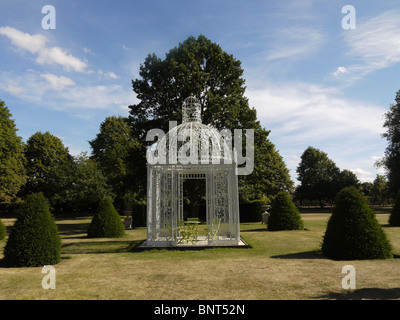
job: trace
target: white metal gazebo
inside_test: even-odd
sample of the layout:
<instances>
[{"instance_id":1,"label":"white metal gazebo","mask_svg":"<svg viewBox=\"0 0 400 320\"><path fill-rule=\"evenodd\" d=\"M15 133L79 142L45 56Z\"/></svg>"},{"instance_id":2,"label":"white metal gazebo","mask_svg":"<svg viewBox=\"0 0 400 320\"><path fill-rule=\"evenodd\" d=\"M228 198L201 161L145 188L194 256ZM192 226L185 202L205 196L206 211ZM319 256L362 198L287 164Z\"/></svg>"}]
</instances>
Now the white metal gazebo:
<instances>
[{"instance_id":1,"label":"white metal gazebo","mask_svg":"<svg viewBox=\"0 0 400 320\"><path fill-rule=\"evenodd\" d=\"M182 124L174 127L158 141L152 152L153 160L148 162L147 167L147 240L144 246L151 247L178 246L232 246L241 245L240 232L237 172L237 167L229 136L219 132L214 128L201 122L201 107L198 100L192 95L184 101L182 108ZM190 179L201 179L205 181L206 215L207 235L199 236L193 231L196 221L184 221L183 206L184 181Z\"/></svg>"}]
</instances>

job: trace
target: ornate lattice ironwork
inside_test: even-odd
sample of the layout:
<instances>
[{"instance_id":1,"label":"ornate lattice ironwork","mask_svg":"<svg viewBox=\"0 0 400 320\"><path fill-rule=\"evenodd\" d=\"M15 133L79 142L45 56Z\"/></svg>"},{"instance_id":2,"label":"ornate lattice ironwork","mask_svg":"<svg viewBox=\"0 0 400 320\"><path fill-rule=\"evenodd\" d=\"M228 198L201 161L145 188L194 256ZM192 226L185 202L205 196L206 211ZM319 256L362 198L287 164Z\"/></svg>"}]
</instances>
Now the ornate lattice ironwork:
<instances>
[{"instance_id":1,"label":"ornate lattice ironwork","mask_svg":"<svg viewBox=\"0 0 400 320\"><path fill-rule=\"evenodd\" d=\"M173 128L158 142L155 153L159 155L165 155L165 161L160 163L148 164L147 215L147 238L146 245L151 246L162 246L181 245L186 236L182 237L183 205L183 183L185 179L204 179L206 186L206 211L207 235L202 238L196 236L196 240L189 243L194 245L201 241L203 245L237 245L240 239L239 230L239 212L236 167L228 140L215 129L201 123L201 110L199 101L191 95L183 104L183 120L182 124Z\"/></svg>"}]
</instances>

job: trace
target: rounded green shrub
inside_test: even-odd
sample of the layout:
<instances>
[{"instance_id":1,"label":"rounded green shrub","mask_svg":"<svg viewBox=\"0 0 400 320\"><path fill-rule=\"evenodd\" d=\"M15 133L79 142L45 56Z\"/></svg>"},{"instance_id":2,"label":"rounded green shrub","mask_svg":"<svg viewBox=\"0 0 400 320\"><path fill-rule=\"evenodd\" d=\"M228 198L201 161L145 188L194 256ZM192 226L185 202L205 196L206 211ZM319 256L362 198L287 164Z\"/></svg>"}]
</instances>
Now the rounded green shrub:
<instances>
[{"instance_id":1,"label":"rounded green shrub","mask_svg":"<svg viewBox=\"0 0 400 320\"><path fill-rule=\"evenodd\" d=\"M13 226L4 250L4 262L7 266L14 267L34 267L46 265L53 265L59 263L61 259L61 241L59 236L57 227L51 214L49 203L42 193L29 195L19 209L17 220Z\"/></svg>"},{"instance_id":2,"label":"rounded green shrub","mask_svg":"<svg viewBox=\"0 0 400 320\"><path fill-rule=\"evenodd\" d=\"M106 197L101 200L95 213L93 217L87 233L89 238L115 238L122 237L125 232L124 226L120 216L115 209L113 205L112 199Z\"/></svg>"},{"instance_id":3,"label":"rounded green shrub","mask_svg":"<svg viewBox=\"0 0 400 320\"><path fill-rule=\"evenodd\" d=\"M328 222L322 245L322 252L325 256L334 260L351 260L374 259L384 259L392 257L392 248L381 226L377 220L373 211L368 204L367 199L354 187L349 187L341 190L337 195L334 210Z\"/></svg>"},{"instance_id":4,"label":"rounded green shrub","mask_svg":"<svg viewBox=\"0 0 400 320\"><path fill-rule=\"evenodd\" d=\"M4 239L6 235L6 230L5 226L1 220L0 221L0 240Z\"/></svg>"},{"instance_id":5,"label":"rounded green shrub","mask_svg":"<svg viewBox=\"0 0 400 320\"><path fill-rule=\"evenodd\" d=\"M389 224L395 226L400 226L400 190L399 190L396 197L393 208L391 214L389 218Z\"/></svg>"},{"instance_id":6,"label":"rounded green shrub","mask_svg":"<svg viewBox=\"0 0 400 320\"><path fill-rule=\"evenodd\" d=\"M287 192L282 191L277 194L272 202L270 213L268 220L268 227L267 227L269 231L288 230L300 230L304 229L304 224L297 208L294 204L290 196Z\"/></svg>"}]
</instances>

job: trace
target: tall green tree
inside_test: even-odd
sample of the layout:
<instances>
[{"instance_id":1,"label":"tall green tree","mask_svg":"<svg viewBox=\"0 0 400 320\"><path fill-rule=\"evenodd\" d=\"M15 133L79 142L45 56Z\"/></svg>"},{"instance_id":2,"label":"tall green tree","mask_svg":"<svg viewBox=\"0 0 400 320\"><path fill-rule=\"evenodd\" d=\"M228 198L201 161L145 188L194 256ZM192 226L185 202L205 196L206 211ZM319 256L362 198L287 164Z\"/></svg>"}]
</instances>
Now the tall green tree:
<instances>
[{"instance_id":1,"label":"tall green tree","mask_svg":"<svg viewBox=\"0 0 400 320\"><path fill-rule=\"evenodd\" d=\"M130 106L130 121L133 135L143 142L141 157L144 158L146 145L144 141L148 130L158 128L168 132L168 122L174 120L179 121L182 117L181 107L185 98L192 94L199 99L201 104L202 122L206 124L210 124L219 130L226 129L254 129L255 150L254 171L251 175L239 177L239 193L242 200L247 200L259 198L264 194L268 196L275 194L280 190L291 190L293 183L290 178L289 173L280 155L268 138L269 132L262 127L257 119L256 110L250 107L248 100L245 96L245 81L242 77L243 73L241 62L221 49L219 45L201 35L196 38L191 36L167 53L165 59L161 59L154 54L148 56L140 67L140 79L132 80L133 90L141 102ZM142 175L147 174L143 166Z\"/></svg>"},{"instance_id":2,"label":"tall green tree","mask_svg":"<svg viewBox=\"0 0 400 320\"><path fill-rule=\"evenodd\" d=\"M100 130L95 139L89 141L92 151L92 158L98 162L101 170L113 192L116 198L114 201L118 207L125 197L131 197L133 193L140 193L135 176L140 176L137 172L137 158L134 153L140 152L140 146L137 139L133 138L127 118L123 117L109 116L101 123Z\"/></svg>"},{"instance_id":3,"label":"tall green tree","mask_svg":"<svg viewBox=\"0 0 400 320\"><path fill-rule=\"evenodd\" d=\"M385 176L381 175L377 175L374 181L373 181L370 200L373 204L383 205L389 202L391 197L390 196L389 188L387 180Z\"/></svg>"},{"instance_id":4,"label":"tall green tree","mask_svg":"<svg viewBox=\"0 0 400 320\"><path fill-rule=\"evenodd\" d=\"M53 198L53 202L58 211L77 212L87 212L96 208L100 200L107 196L114 196L111 189L108 184L97 161L88 157L86 153L82 153L79 155L73 157L73 163L70 164L69 169L68 176L65 181L64 186Z\"/></svg>"},{"instance_id":5,"label":"tall green tree","mask_svg":"<svg viewBox=\"0 0 400 320\"><path fill-rule=\"evenodd\" d=\"M349 170L345 169L339 173L337 184L338 183L337 191L338 189L338 191L346 187L355 186L353 187L359 188L360 186L360 182L355 174Z\"/></svg>"},{"instance_id":6,"label":"tall green tree","mask_svg":"<svg viewBox=\"0 0 400 320\"><path fill-rule=\"evenodd\" d=\"M304 152L301 157L301 161L296 170L300 184L297 189L297 197L301 200L317 200L322 207L324 200L332 201L338 191L338 187L340 178L340 170L332 160L328 158L328 155L324 152L310 146Z\"/></svg>"},{"instance_id":7,"label":"tall green tree","mask_svg":"<svg viewBox=\"0 0 400 320\"><path fill-rule=\"evenodd\" d=\"M387 139L388 144L383 159L378 163L386 168L390 190L393 196L400 190L400 90L396 92L395 103L391 105L390 109L385 115L385 121L383 126L386 128L386 132L382 136Z\"/></svg>"},{"instance_id":8,"label":"tall green tree","mask_svg":"<svg viewBox=\"0 0 400 320\"><path fill-rule=\"evenodd\" d=\"M73 159L68 150L59 138L47 132L37 132L28 139L26 146L25 155L27 160L26 167L27 176L28 176L27 182L22 191L24 195L41 192L54 206L54 197L64 189L67 188L70 181L69 176L73 168Z\"/></svg>"},{"instance_id":9,"label":"tall green tree","mask_svg":"<svg viewBox=\"0 0 400 320\"><path fill-rule=\"evenodd\" d=\"M361 193L367 198L370 203L371 203L372 197L372 193L373 183L371 182L364 182L360 184L360 188L359 188Z\"/></svg>"},{"instance_id":10,"label":"tall green tree","mask_svg":"<svg viewBox=\"0 0 400 320\"><path fill-rule=\"evenodd\" d=\"M26 178L24 163L25 163L24 146L21 137L17 136L17 129L14 122L11 118L12 116L9 110L5 105L4 101L0 101L0 203L9 203L16 197L18 192L25 182Z\"/></svg>"}]
</instances>

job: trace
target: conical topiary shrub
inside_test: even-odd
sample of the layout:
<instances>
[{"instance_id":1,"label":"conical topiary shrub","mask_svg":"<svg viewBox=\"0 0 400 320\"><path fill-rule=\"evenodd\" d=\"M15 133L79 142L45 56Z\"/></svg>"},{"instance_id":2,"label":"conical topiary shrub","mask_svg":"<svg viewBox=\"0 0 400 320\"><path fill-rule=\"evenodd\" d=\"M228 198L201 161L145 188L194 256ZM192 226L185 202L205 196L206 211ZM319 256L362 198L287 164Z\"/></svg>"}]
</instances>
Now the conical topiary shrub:
<instances>
[{"instance_id":1,"label":"conical topiary shrub","mask_svg":"<svg viewBox=\"0 0 400 320\"><path fill-rule=\"evenodd\" d=\"M385 259L392 257L392 248L382 228L376 219L374 212L369 206L366 198L354 187L343 188L337 195L334 210L328 222L322 245L322 252L326 257L337 260Z\"/></svg>"},{"instance_id":2,"label":"conical topiary shrub","mask_svg":"<svg viewBox=\"0 0 400 320\"><path fill-rule=\"evenodd\" d=\"M113 238L122 237L125 232L123 223L118 213L115 209L113 205L112 199L107 197L100 201L100 202L96 212L92 219L91 223L88 229L88 237L93 238Z\"/></svg>"},{"instance_id":3,"label":"conical topiary shrub","mask_svg":"<svg viewBox=\"0 0 400 320\"><path fill-rule=\"evenodd\" d=\"M396 197L393 208L391 214L389 218L389 224L395 226L400 226L400 190L399 190Z\"/></svg>"},{"instance_id":4,"label":"conical topiary shrub","mask_svg":"<svg viewBox=\"0 0 400 320\"><path fill-rule=\"evenodd\" d=\"M0 240L4 239L6 235L6 230L5 226L1 220L0 221Z\"/></svg>"},{"instance_id":5,"label":"conical topiary shrub","mask_svg":"<svg viewBox=\"0 0 400 320\"><path fill-rule=\"evenodd\" d=\"M61 261L61 241L59 236L57 227L50 212L50 207L46 198L41 193L29 195L19 210L17 220L13 226L4 250L4 261L7 266L14 267L34 267L46 265L54 265Z\"/></svg>"},{"instance_id":6,"label":"conical topiary shrub","mask_svg":"<svg viewBox=\"0 0 400 320\"><path fill-rule=\"evenodd\" d=\"M275 197L273 201L271 206L270 215L268 219L268 225L267 229L270 231L287 230L300 230L304 229L304 224L302 220L299 212L297 208L292 201L288 193L281 191Z\"/></svg>"}]
</instances>

